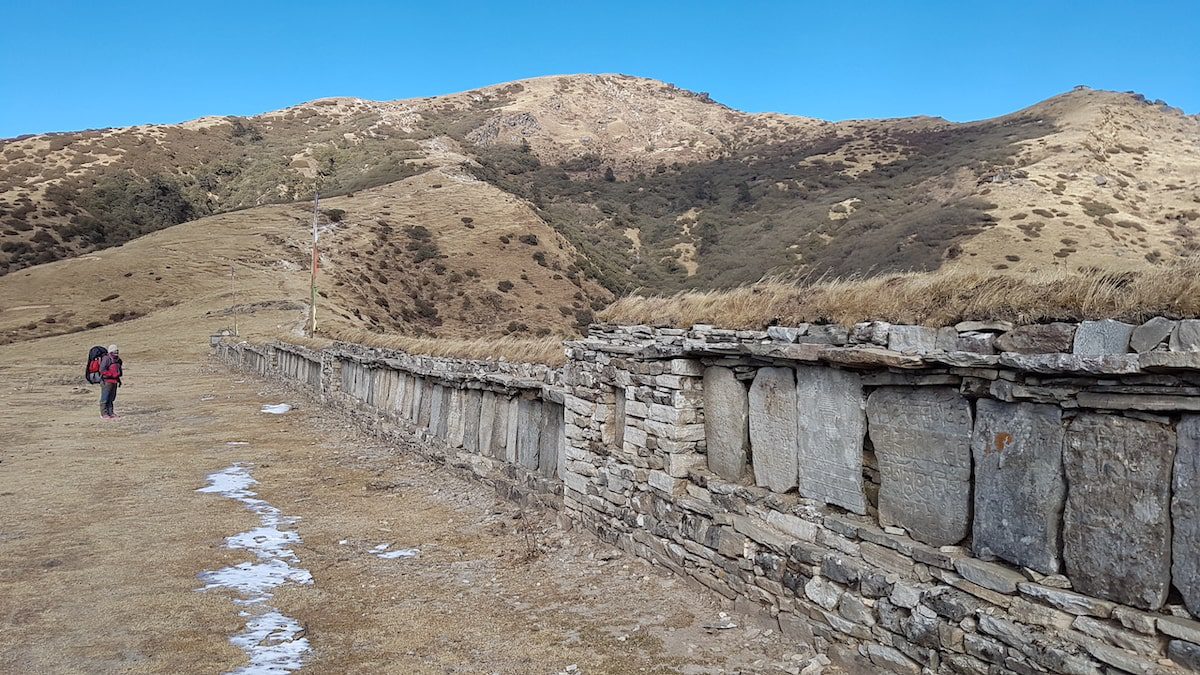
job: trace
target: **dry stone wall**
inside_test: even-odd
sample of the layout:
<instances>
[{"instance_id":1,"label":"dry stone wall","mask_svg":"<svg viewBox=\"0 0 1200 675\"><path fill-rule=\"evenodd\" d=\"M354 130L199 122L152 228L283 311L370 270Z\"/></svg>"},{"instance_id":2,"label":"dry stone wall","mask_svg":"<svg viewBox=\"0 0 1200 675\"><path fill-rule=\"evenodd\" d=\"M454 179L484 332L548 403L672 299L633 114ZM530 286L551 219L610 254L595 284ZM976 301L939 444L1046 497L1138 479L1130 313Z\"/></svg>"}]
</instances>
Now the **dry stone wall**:
<instances>
[{"instance_id":1,"label":"dry stone wall","mask_svg":"<svg viewBox=\"0 0 1200 675\"><path fill-rule=\"evenodd\" d=\"M1200 322L1156 319L1139 326L1109 322L1013 326L1000 322L968 322L946 329L866 323L847 329L824 326L773 327L765 331L594 326L587 338L566 344L568 363L560 370L407 356L341 345L318 353L287 346L222 345L225 360L256 372L281 375L380 427L398 423L513 497L534 495L601 538L680 574L769 620L787 635L812 640L838 658L877 673L1200 673Z\"/></svg>"}]
</instances>

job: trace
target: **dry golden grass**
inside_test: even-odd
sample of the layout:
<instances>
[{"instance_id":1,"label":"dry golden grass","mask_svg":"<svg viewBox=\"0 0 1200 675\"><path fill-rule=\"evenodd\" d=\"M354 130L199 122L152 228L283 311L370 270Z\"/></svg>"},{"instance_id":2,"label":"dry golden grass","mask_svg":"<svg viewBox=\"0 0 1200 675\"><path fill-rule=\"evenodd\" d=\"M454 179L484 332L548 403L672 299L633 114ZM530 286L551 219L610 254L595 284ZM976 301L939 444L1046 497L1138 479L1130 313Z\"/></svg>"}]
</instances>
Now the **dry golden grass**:
<instances>
[{"instance_id":1,"label":"dry golden grass","mask_svg":"<svg viewBox=\"0 0 1200 675\"><path fill-rule=\"evenodd\" d=\"M725 291L688 292L666 297L632 296L620 299L599 314L599 320L611 323L661 325L686 328L698 323L716 325L723 328L758 329L774 323L831 322L848 326L866 319L944 327L963 320L1009 320L1017 323L1112 318L1138 322L1155 315L1174 317L1200 317L1200 260L1192 259L1132 272L1089 270L1074 272L1045 272L1018 276L967 270L951 270L920 274L898 274L862 279L824 280L798 284L770 281Z\"/></svg>"},{"instance_id":2,"label":"dry golden grass","mask_svg":"<svg viewBox=\"0 0 1200 675\"><path fill-rule=\"evenodd\" d=\"M534 363L557 366L566 362L562 336L550 336L538 338L492 337L468 339L454 338L420 337L381 334L362 330L336 328L323 332L323 336L335 340L379 348L400 350L411 354L437 357ZM304 338L309 341L306 345L316 347L322 342L318 339ZM280 337L281 340L302 343L294 337Z\"/></svg>"}]
</instances>

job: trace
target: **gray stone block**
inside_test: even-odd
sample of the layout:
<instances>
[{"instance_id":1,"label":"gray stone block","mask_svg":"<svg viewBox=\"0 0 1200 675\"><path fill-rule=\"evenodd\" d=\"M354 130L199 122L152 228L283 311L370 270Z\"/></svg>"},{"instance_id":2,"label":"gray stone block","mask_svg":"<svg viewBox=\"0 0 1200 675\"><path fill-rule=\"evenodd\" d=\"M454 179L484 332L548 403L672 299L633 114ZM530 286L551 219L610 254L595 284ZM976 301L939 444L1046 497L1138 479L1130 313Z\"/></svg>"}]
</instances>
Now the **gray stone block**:
<instances>
[{"instance_id":1,"label":"gray stone block","mask_svg":"<svg viewBox=\"0 0 1200 675\"><path fill-rule=\"evenodd\" d=\"M1145 609L1156 609L1162 606L1170 585L1170 521L1169 517L1170 479L1176 444L1176 434L1168 425L1114 415L1081 412L1068 426L1063 450L1069 492L1064 513L1063 554L1066 571L1075 591Z\"/></svg>"},{"instance_id":2,"label":"gray stone block","mask_svg":"<svg viewBox=\"0 0 1200 675\"><path fill-rule=\"evenodd\" d=\"M1130 347L1134 352L1142 353L1151 351L1167 338L1175 328L1176 322L1164 317L1155 317L1135 328L1130 339Z\"/></svg>"},{"instance_id":3,"label":"gray stone block","mask_svg":"<svg viewBox=\"0 0 1200 675\"><path fill-rule=\"evenodd\" d=\"M1178 352L1200 352L1200 319L1186 319L1178 322L1171 334L1169 344L1170 351Z\"/></svg>"},{"instance_id":4,"label":"gray stone block","mask_svg":"<svg viewBox=\"0 0 1200 675\"><path fill-rule=\"evenodd\" d=\"M1059 571L1060 526L1066 491L1062 468L1063 422L1059 406L1027 403L1007 403L983 398L977 403L972 449L975 466L973 548L981 557L994 557L1047 574Z\"/></svg>"},{"instance_id":5,"label":"gray stone block","mask_svg":"<svg viewBox=\"0 0 1200 675\"><path fill-rule=\"evenodd\" d=\"M1177 426L1178 442L1173 474L1173 494L1171 508L1173 532L1173 547L1172 582L1181 594L1188 609L1193 616L1200 617L1200 415L1185 415Z\"/></svg>"},{"instance_id":6,"label":"gray stone block","mask_svg":"<svg viewBox=\"0 0 1200 675\"><path fill-rule=\"evenodd\" d=\"M714 366L706 369L703 378L705 429L709 470L729 481L740 482L747 476L750 466L749 403L747 388L736 376L732 369Z\"/></svg>"},{"instance_id":7,"label":"gray stone block","mask_svg":"<svg viewBox=\"0 0 1200 675\"><path fill-rule=\"evenodd\" d=\"M802 496L837 505L859 514L866 514L866 501L863 489L863 444L866 428L864 392L860 374L831 368L802 366L797 368L797 397L799 491Z\"/></svg>"},{"instance_id":8,"label":"gray stone block","mask_svg":"<svg viewBox=\"0 0 1200 675\"><path fill-rule=\"evenodd\" d=\"M559 465L563 460L565 444L564 407L557 403L543 402L539 436L539 461L538 470L541 475L549 478L560 476Z\"/></svg>"},{"instance_id":9,"label":"gray stone block","mask_svg":"<svg viewBox=\"0 0 1200 675\"><path fill-rule=\"evenodd\" d=\"M540 437L541 430L542 404L539 400L522 398L518 400L517 422L516 426L517 464L532 471L538 469L539 465Z\"/></svg>"},{"instance_id":10,"label":"gray stone block","mask_svg":"<svg viewBox=\"0 0 1200 675\"><path fill-rule=\"evenodd\" d=\"M493 438L496 426L496 418L500 407L497 396L493 391L482 391L481 396L481 401L478 431L478 453L487 456L493 456L494 442ZM503 435L501 435L501 446L503 442Z\"/></svg>"},{"instance_id":11,"label":"gray stone block","mask_svg":"<svg viewBox=\"0 0 1200 675\"><path fill-rule=\"evenodd\" d=\"M464 405L464 390L456 388L451 388L447 414L447 427L446 440L447 444L454 448L460 448L464 446L465 428Z\"/></svg>"},{"instance_id":12,"label":"gray stone block","mask_svg":"<svg viewBox=\"0 0 1200 675\"><path fill-rule=\"evenodd\" d=\"M503 405L507 411L504 417L505 424L502 430L504 442L503 448L499 449L497 457L511 464L516 464L518 460L518 439L519 407L518 398L514 397L503 401ZM498 427L496 433L500 434L502 429Z\"/></svg>"},{"instance_id":13,"label":"gray stone block","mask_svg":"<svg viewBox=\"0 0 1200 675\"><path fill-rule=\"evenodd\" d=\"M1012 352L1026 354L1041 354L1070 352L1073 344L1075 325L1066 323L1052 323L1020 326L999 336L996 341L996 348L1002 352Z\"/></svg>"},{"instance_id":14,"label":"gray stone block","mask_svg":"<svg viewBox=\"0 0 1200 675\"><path fill-rule=\"evenodd\" d=\"M776 492L784 492L796 486L798 477L797 417L795 373L791 368L759 368L750 390L749 397L749 417L753 472L756 484Z\"/></svg>"},{"instance_id":15,"label":"gray stone block","mask_svg":"<svg viewBox=\"0 0 1200 675\"><path fill-rule=\"evenodd\" d=\"M1167 654L1170 660L1191 671L1200 672L1200 645L1180 640L1171 640L1168 645Z\"/></svg>"},{"instance_id":16,"label":"gray stone block","mask_svg":"<svg viewBox=\"0 0 1200 675\"><path fill-rule=\"evenodd\" d=\"M480 444L481 415L482 399L481 392L476 389L466 389L463 393L463 448L468 452L475 454L479 453Z\"/></svg>"},{"instance_id":17,"label":"gray stone block","mask_svg":"<svg viewBox=\"0 0 1200 675\"><path fill-rule=\"evenodd\" d=\"M870 437L878 459L881 478L879 497L879 511L881 524L903 527L915 539L934 546L955 544L965 537L969 529L971 461L970 451L972 420L969 402L954 389L942 387L883 387L871 393L867 405Z\"/></svg>"},{"instance_id":18,"label":"gray stone block","mask_svg":"<svg viewBox=\"0 0 1200 675\"><path fill-rule=\"evenodd\" d=\"M937 341L938 333L937 329L923 326L909 325L892 325L889 332L888 349L907 354L922 354L934 351L937 347Z\"/></svg>"},{"instance_id":19,"label":"gray stone block","mask_svg":"<svg viewBox=\"0 0 1200 675\"><path fill-rule=\"evenodd\" d=\"M1126 354L1129 350L1130 340L1135 328L1133 325L1110 319L1098 321L1084 321L1080 323L1076 331L1072 350L1075 355L1096 356L1111 354Z\"/></svg>"}]
</instances>

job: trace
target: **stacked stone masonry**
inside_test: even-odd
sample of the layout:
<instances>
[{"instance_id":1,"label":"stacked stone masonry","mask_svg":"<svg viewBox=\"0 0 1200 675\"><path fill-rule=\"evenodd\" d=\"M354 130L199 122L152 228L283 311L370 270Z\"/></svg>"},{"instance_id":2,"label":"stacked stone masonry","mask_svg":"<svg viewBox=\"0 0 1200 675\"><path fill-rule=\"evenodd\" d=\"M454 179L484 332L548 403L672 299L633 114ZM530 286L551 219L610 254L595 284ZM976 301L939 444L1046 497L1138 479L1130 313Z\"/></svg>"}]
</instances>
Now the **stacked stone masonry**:
<instances>
[{"instance_id":1,"label":"stacked stone masonry","mask_svg":"<svg viewBox=\"0 0 1200 675\"><path fill-rule=\"evenodd\" d=\"M531 366L434 359L340 345L316 353L288 345L222 345L219 352L232 364L299 383L379 429L392 425L444 449L440 453L516 498L534 497L615 545L669 569L772 621L786 635L814 641L833 655L878 673L1200 673L1200 322L1156 319L1139 326L1108 321L1016 327L1000 322L970 322L940 329L869 322L847 329L827 326L773 327L765 331L594 326L586 339L566 343L568 361L560 371Z\"/></svg>"}]
</instances>

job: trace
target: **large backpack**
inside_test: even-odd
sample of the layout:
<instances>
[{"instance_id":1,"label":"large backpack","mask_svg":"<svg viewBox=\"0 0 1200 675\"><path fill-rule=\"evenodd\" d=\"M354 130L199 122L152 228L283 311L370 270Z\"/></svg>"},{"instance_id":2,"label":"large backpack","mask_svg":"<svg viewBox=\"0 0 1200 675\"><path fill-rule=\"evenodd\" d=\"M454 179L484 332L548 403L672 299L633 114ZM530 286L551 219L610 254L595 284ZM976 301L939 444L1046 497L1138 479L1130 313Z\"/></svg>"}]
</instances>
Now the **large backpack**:
<instances>
[{"instance_id":1,"label":"large backpack","mask_svg":"<svg viewBox=\"0 0 1200 675\"><path fill-rule=\"evenodd\" d=\"M101 382L101 376L100 369L102 358L108 354L107 348L100 346L94 346L89 350L88 357L85 367L85 378L88 383L97 384Z\"/></svg>"}]
</instances>

